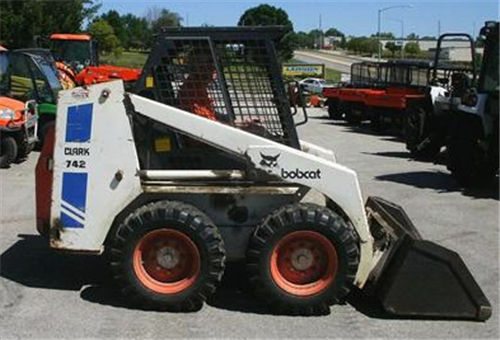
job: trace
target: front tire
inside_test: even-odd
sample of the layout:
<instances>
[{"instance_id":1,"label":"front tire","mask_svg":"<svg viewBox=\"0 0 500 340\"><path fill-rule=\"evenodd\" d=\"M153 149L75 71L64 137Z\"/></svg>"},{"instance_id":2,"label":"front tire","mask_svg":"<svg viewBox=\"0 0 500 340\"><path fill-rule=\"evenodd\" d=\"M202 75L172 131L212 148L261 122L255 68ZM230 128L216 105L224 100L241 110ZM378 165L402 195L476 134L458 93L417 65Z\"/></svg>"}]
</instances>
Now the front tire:
<instances>
[{"instance_id":1,"label":"front tire","mask_svg":"<svg viewBox=\"0 0 500 340\"><path fill-rule=\"evenodd\" d=\"M345 221L329 209L311 204L298 204L283 207L268 215L256 229L250 241L247 253L247 266L251 283L258 297L267 302L280 313L305 315L324 314L329 313L329 306L342 301L351 289L359 263L359 249L355 232Z\"/></svg>"},{"instance_id":2,"label":"front tire","mask_svg":"<svg viewBox=\"0 0 500 340\"><path fill-rule=\"evenodd\" d=\"M111 252L111 266L116 280L125 296L136 305L146 309L176 311L195 311L200 309L207 297L215 292L224 272L225 250L220 232L206 215L194 207L180 202L161 201L143 206L128 216L117 229L112 239Z\"/></svg>"},{"instance_id":3,"label":"front tire","mask_svg":"<svg viewBox=\"0 0 500 340\"><path fill-rule=\"evenodd\" d=\"M16 140L11 136L0 136L0 168L8 168L12 162L16 160L18 153L18 148Z\"/></svg>"}]
</instances>

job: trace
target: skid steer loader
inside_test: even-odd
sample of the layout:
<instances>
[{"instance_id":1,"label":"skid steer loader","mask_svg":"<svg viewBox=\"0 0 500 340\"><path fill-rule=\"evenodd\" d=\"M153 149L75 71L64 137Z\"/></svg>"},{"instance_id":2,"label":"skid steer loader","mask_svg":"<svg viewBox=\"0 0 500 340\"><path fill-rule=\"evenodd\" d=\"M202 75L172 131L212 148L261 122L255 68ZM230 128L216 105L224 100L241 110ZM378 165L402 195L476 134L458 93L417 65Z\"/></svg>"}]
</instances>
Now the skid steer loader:
<instances>
[{"instance_id":1,"label":"skid steer loader","mask_svg":"<svg viewBox=\"0 0 500 340\"><path fill-rule=\"evenodd\" d=\"M356 172L336 163L333 152L299 139L277 60L274 44L285 31L278 27L246 28L176 28L163 30L146 64L134 93L125 92L121 81L117 81L64 91L60 94L55 132L45 145L37 166L37 229L48 237L52 248L64 251L107 254L115 280L132 305L142 308L176 311L197 310L215 290L222 277L226 262L246 263L249 281L259 297L283 314L313 314L326 312L329 306L343 301L354 286L379 297L384 309L395 315L413 317L437 317L485 320L491 316L491 305L458 255L422 238L400 207L377 197L370 197L364 207ZM301 202L309 190L319 191L326 201L320 205Z\"/></svg>"}]
</instances>

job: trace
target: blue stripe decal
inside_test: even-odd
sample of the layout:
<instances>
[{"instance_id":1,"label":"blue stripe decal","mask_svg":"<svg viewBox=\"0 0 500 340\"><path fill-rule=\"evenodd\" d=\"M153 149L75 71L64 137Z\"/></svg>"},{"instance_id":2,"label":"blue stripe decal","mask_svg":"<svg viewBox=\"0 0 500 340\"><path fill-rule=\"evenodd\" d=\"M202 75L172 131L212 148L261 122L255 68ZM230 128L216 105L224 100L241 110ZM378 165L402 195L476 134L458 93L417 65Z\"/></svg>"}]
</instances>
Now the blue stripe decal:
<instances>
[{"instance_id":1,"label":"blue stripe decal","mask_svg":"<svg viewBox=\"0 0 500 340\"><path fill-rule=\"evenodd\" d=\"M81 213L73 215L79 217L83 216L82 220L85 220L85 215L87 192L88 173L63 173L62 194L62 200L74 209ZM64 227L71 228L83 228L83 224L82 224L69 216L62 211L67 209L70 213L72 212L68 209L61 207L61 221Z\"/></svg>"},{"instance_id":2,"label":"blue stripe decal","mask_svg":"<svg viewBox=\"0 0 500 340\"><path fill-rule=\"evenodd\" d=\"M63 212L61 212L61 222L63 226L63 227L70 228L82 228L85 226L79 222L75 220Z\"/></svg>"},{"instance_id":3,"label":"blue stripe decal","mask_svg":"<svg viewBox=\"0 0 500 340\"><path fill-rule=\"evenodd\" d=\"M66 142L88 142L91 136L92 114L93 104L83 104L85 105L72 106L68 107L67 121L66 132Z\"/></svg>"}]
</instances>

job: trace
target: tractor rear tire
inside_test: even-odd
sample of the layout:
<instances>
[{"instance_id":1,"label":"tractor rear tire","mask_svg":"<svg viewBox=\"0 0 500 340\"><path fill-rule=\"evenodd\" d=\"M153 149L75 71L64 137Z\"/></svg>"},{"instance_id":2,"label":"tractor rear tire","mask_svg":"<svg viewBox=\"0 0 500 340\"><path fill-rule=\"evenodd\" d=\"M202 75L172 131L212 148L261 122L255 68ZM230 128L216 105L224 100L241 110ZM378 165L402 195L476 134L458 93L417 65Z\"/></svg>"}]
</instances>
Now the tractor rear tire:
<instances>
[{"instance_id":1,"label":"tractor rear tire","mask_svg":"<svg viewBox=\"0 0 500 340\"><path fill-rule=\"evenodd\" d=\"M480 140L480 134L473 121L467 121L458 119L452 124L449 141L447 146L448 162L447 167L450 171L454 179L463 187L481 187L486 186L491 183L498 171L498 158L495 158L494 153L498 154L497 150L489 152L480 145L486 144ZM498 139L494 139L492 143L498 143Z\"/></svg>"},{"instance_id":2,"label":"tractor rear tire","mask_svg":"<svg viewBox=\"0 0 500 340\"><path fill-rule=\"evenodd\" d=\"M12 162L16 160L18 153L18 147L15 138L8 136L0 136L0 168L8 168Z\"/></svg>"},{"instance_id":3,"label":"tractor rear tire","mask_svg":"<svg viewBox=\"0 0 500 340\"><path fill-rule=\"evenodd\" d=\"M192 206L184 203L171 201L160 201L142 206L129 215L117 228L111 241L110 262L114 277L126 297L135 305L144 309L163 310L177 312L195 311L201 309L208 296L214 293L223 275L225 263L225 248L220 232L213 223L203 212Z\"/></svg>"},{"instance_id":4,"label":"tractor rear tire","mask_svg":"<svg viewBox=\"0 0 500 340\"><path fill-rule=\"evenodd\" d=\"M296 204L282 207L269 215L259 224L251 237L247 251L247 268L251 284L257 296L267 303L279 313L294 315L308 315L329 314L329 306L343 301L353 285L359 262L359 248L357 235L351 226L336 214L327 208L311 204Z\"/></svg>"},{"instance_id":5,"label":"tractor rear tire","mask_svg":"<svg viewBox=\"0 0 500 340\"><path fill-rule=\"evenodd\" d=\"M403 128L403 137L405 141L406 147L414 159L429 160L434 158L440 153L441 145L435 139L432 134L426 132L429 128L428 115L424 106L423 106L418 103L410 103L406 113L406 117Z\"/></svg>"}]
</instances>

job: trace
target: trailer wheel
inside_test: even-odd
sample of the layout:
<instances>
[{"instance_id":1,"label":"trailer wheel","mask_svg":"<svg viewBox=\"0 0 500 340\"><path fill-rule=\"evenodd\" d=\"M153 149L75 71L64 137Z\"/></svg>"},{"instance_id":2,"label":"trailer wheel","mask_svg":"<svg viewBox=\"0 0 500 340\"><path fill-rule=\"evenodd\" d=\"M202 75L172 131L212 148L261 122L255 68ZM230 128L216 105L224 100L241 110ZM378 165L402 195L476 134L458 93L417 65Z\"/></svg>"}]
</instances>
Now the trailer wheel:
<instances>
[{"instance_id":1,"label":"trailer wheel","mask_svg":"<svg viewBox=\"0 0 500 340\"><path fill-rule=\"evenodd\" d=\"M342 113L340 109L340 104L338 100L333 99L329 99L327 102L328 106L328 112L329 118L336 120L340 120L342 117Z\"/></svg>"},{"instance_id":2,"label":"trailer wheel","mask_svg":"<svg viewBox=\"0 0 500 340\"><path fill-rule=\"evenodd\" d=\"M362 117L364 114L364 107L361 105L354 104L350 103L346 103L344 107L345 107L345 118L346 122L350 125L356 126L360 125L362 121Z\"/></svg>"},{"instance_id":3,"label":"trailer wheel","mask_svg":"<svg viewBox=\"0 0 500 340\"><path fill-rule=\"evenodd\" d=\"M413 157L417 159L431 159L437 156L440 152L441 146L431 134L427 132L428 116L427 112L424 106L417 102L410 102L409 106L407 110L406 117L403 128L403 137L405 141L406 147Z\"/></svg>"},{"instance_id":4,"label":"trailer wheel","mask_svg":"<svg viewBox=\"0 0 500 340\"><path fill-rule=\"evenodd\" d=\"M13 137L9 136L0 136L0 168L8 168L12 162L16 160L18 152L18 149L16 141Z\"/></svg>"},{"instance_id":5,"label":"trailer wheel","mask_svg":"<svg viewBox=\"0 0 500 340\"><path fill-rule=\"evenodd\" d=\"M117 229L112 240L111 253L111 265L114 275L124 294L138 306L148 309L175 311L192 311L199 310L208 296L214 292L223 275L225 256L224 245L220 233L213 223L204 213L192 206L179 202L161 201L143 206L128 216Z\"/></svg>"},{"instance_id":6,"label":"trailer wheel","mask_svg":"<svg viewBox=\"0 0 500 340\"><path fill-rule=\"evenodd\" d=\"M283 207L268 215L256 229L250 241L247 253L247 266L251 283L257 295L281 313L303 315L324 314L329 312L329 306L342 301L350 290L355 277L359 262L359 249L355 232L345 221L329 209L311 204L298 204Z\"/></svg>"}]
</instances>

